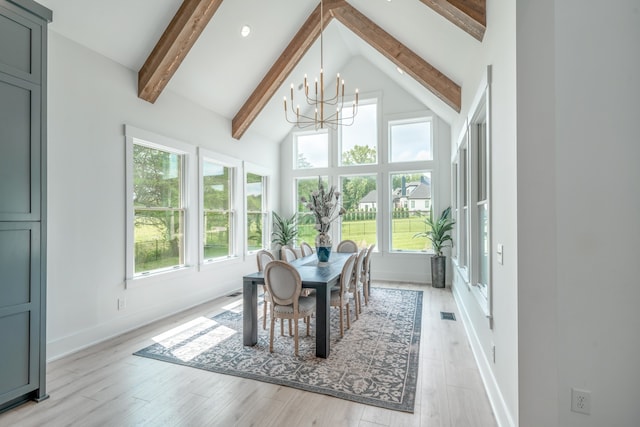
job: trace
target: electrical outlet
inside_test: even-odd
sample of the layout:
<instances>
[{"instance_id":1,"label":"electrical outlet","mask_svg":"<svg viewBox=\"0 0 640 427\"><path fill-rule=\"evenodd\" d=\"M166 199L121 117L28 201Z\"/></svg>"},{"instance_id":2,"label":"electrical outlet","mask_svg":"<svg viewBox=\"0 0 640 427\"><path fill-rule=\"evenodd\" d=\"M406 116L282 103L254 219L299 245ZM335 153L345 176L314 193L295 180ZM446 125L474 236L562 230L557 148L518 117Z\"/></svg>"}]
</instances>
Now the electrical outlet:
<instances>
[{"instance_id":1,"label":"electrical outlet","mask_svg":"<svg viewBox=\"0 0 640 427\"><path fill-rule=\"evenodd\" d=\"M503 253L504 249L503 244L497 244L497 248L496 252L497 256L497 261L501 266L503 263Z\"/></svg>"},{"instance_id":2,"label":"electrical outlet","mask_svg":"<svg viewBox=\"0 0 640 427\"><path fill-rule=\"evenodd\" d=\"M124 310L126 307L126 300L123 298L118 298L117 301L117 306L118 310Z\"/></svg>"},{"instance_id":3,"label":"electrical outlet","mask_svg":"<svg viewBox=\"0 0 640 427\"><path fill-rule=\"evenodd\" d=\"M591 395L590 391L583 390L572 388L571 391L571 409L573 412L582 413L588 415L590 414Z\"/></svg>"}]
</instances>

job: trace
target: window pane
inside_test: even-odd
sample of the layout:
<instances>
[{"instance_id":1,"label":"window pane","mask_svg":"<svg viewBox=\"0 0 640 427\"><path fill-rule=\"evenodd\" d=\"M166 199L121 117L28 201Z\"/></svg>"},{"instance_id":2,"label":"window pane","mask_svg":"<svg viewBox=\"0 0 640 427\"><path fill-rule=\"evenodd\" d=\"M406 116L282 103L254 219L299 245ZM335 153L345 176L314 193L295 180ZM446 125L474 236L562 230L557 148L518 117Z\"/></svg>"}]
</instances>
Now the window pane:
<instances>
[{"instance_id":1,"label":"window pane","mask_svg":"<svg viewBox=\"0 0 640 427\"><path fill-rule=\"evenodd\" d=\"M342 195L342 203L346 212L341 219L341 240L353 240L361 247L366 247L377 242L377 225L376 221L377 213L377 187L375 175L367 175L365 176L356 176L342 177L341 181Z\"/></svg>"},{"instance_id":2,"label":"window pane","mask_svg":"<svg viewBox=\"0 0 640 427\"><path fill-rule=\"evenodd\" d=\"M478 250L479 254L479 284L486 285L489 283L488 273L489 271L489 247L488 224L488 219L487 204L485 203L478 206L479 212L478 211L479 233L479 246Z\"/></svg>"},{"instance_id":3,"label":"window pane","mask_svg":"<svg viewBox=\"0 0 640 427\"><path fill-rule=\"evenodd\" d=\"M390 157L390 162L403 162L421 160L433 160L431 136L431 121L420 121L418 122L404 122L406 123L394 122L390 122L390 146L391 150Z\"/></svg>"},{"instance_id":4,"label":"window pane","mask_svg":"<svg viewBox=\"0 0 640 427\"><path fill-rule=\"evenodd\" d=\"M229 212L205 212L204 217L204 259L210 259L220 257L225 257L230 255L231 215Z\"/></svg>"},{"instance_id":5,"label":"window pane","mask_svg":"<svg viewBox=\"0 0 640 427\"><path fill-rule=\"evenodd\" d=\"M134 206L151 207L181 207L181 199L182 155L134 144L133 154L134 164Z\"/></svg>"},{"instance_id":6,"label":"window pane","mask_svg":"<svg viewBox=\"0 0 640 427\"><path fill-rule=\"evenodd\" d=\"M432 205L431 180L431 172L422 173L417 172L413 173L400 173L391 175L391 237L391 251L425 251L431 249L431 242L425 238L413 238L414 234L426 231L424 219L428 215Z\"/></svg>"},{"instance_id":7,"label":"window pane","mask_svg":"<svg viewBox=\"0 0 640 427\"><path fill-rule=\"evenodd\" d=\"M136 209L134 221L135 267L134 273L139 273L157 269L171 267L184 264L184 212L180 210L158 210Z\"/></svg>"},{"instance_id":8,"label":"window pane","mask_svg":"<svg viewBox=\"0 0 640 427\"><path fill-rule=\"evenodd\" d=\"M353 126L341 126L341 165L377 164L377 103L359 105L357 114Z\"/></svg>"},{"instance_id":9,"label":"window pane","mask_svg":"<svg viewBox=\"0 0 640 427\"><path fill-rule=\"evenodd\" d=\"M230 210L231 183L230 178L230 168L205 160L203 163L203 197L204 209L215 210Z\"/></svg>"},{"instance_id":10,"label":"window pane","mask_svg":"<svg viewBox=\"0 0 640 427\"><path fill-rule=\"evenodd\" d=\"M263 177L259 175L248 173L247 176L246 195L247 193L247 211L254 212L261 212L263 208Z\"/></svg>"},{"instance_id":11,"label":"window pane","mask_svg":"<svg viewBox=\"0 0 640 427\"><path fill-rule=\"evenodd\" d=\"M309 201L311 192L318 189L318 177L311 178L302 178L296 179L296 189L298 233L298 242L305 241L313 246L317 232L314 227L315 225L315 217L301 201L302 197L303 197ZM322 181L325 188L329 188L327 176L323 176Z\"/></svg>"},{"instance_id":12,"label":"window pane","mask_svg":"<svg viewBox=\"0 0 640 427\"><path fill-rule=\"evenodd\" d=\"M482 201L487 199L487 151L486 128L486 123L481 123L477 125L478 137L478 184L478 201Z\"/></svg>"},{"instance_id":13,"label":"window pane","mask_svg":"<svg viewBox=\"0 0 640 427\"><path fill-rule=\"evenodd\" d=\"M263 213L247 213L247 230L248 250L253 251L258 250L263 248Z\"/></svg>"},{"instance_id":14,"label":"window pane","mask_svg":"<svg viewBox=\"0 0 640 427\"><path fill-rule=\"evenodd\" d=\"M320 132L322 133L304 134L297 134L295 140L295 153L296 163L295 168L300 169L319 168L328 167L328 132Z\"/></svg>"}]
</instances>

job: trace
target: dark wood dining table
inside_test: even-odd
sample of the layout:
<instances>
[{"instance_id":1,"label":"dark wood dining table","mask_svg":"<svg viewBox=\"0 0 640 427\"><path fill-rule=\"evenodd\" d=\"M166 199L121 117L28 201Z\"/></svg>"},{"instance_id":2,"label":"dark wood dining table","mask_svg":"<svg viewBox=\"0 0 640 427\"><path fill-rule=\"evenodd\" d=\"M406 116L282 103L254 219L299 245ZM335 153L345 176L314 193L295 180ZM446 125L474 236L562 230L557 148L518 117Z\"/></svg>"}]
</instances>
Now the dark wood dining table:
<instances>
[{"instance_id":1,"label":"dark wood dining table","mask_svg":"<svg viewBox=\"0 0 640 427\"><path fill-rule=\"evenodd\" d=\"M315 289L316 305L316 357L328 358L330 351L330 293L332 287L338 285L343 265L352 253L335 253L330 254L329 263L318 265L316 253L290 262L300 274L303 288L310 288ZM257 343L258 329L258 313L257 309L258 293L258 285L264 284L264 276L262 272L256 272L243 277L243 344L250 347Z\"/></svg>"}]
</instances>

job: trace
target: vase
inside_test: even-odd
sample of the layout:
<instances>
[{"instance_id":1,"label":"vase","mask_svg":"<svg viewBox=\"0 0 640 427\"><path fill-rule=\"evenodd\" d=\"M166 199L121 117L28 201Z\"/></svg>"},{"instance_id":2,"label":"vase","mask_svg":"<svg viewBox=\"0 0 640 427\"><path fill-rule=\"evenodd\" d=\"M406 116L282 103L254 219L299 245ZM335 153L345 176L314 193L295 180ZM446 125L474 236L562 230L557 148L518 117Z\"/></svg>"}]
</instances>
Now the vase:
<instances>
[{"instance_id":1,"label":"vase","mask_svg":"<svg viewBox=\"0 0 640 427\"><path fill-rule=\"evenodd\" d=\"M327 233L321 232L317 234L315 241L316 252L318 259L319 263L327 263L331 254L332 244L331 236Z\"/></svg>"}]
</instances>

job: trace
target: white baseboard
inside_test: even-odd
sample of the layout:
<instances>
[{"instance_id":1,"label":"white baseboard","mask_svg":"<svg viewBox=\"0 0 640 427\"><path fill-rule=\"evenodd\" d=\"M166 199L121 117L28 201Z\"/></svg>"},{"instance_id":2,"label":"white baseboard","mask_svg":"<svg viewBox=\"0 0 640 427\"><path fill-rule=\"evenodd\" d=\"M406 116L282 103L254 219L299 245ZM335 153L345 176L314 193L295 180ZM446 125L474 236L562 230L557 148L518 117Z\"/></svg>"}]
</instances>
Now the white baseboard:
<instances>
[{"instance_id":1,"label":"white baseboard","mask_svg":"<svg viewBox=\"0 0 640 427\"><path fill-rule=\"evenodd\" d=\"M483 350L467 311L462 298L459 294L459 287L452 286L453 295L462 317L462 321L470 341L471 348L491 405L499 427L517 427L514 420L508 409L502 393L491 368L489 360Z\"/></svg>"}]
</instances>

